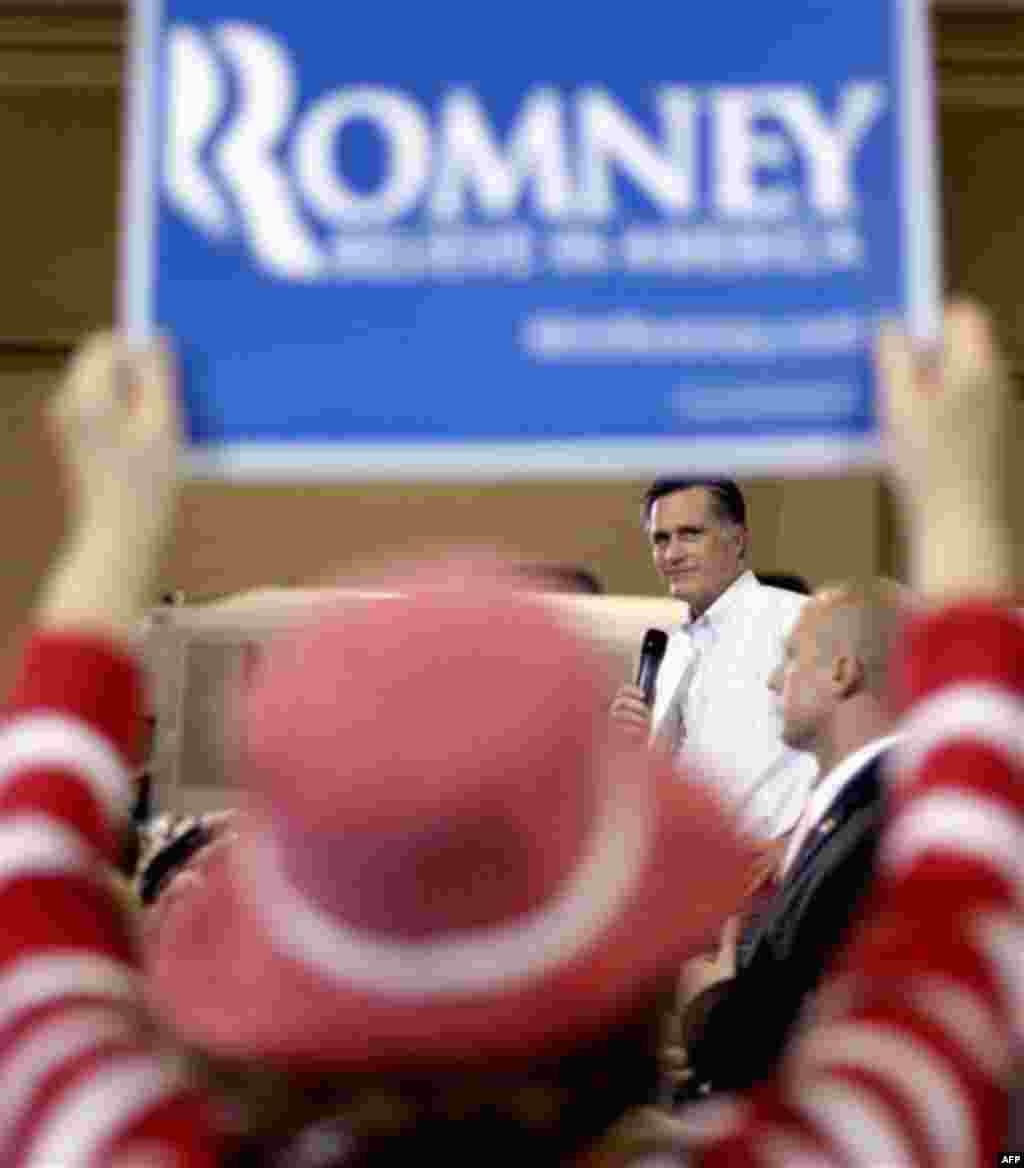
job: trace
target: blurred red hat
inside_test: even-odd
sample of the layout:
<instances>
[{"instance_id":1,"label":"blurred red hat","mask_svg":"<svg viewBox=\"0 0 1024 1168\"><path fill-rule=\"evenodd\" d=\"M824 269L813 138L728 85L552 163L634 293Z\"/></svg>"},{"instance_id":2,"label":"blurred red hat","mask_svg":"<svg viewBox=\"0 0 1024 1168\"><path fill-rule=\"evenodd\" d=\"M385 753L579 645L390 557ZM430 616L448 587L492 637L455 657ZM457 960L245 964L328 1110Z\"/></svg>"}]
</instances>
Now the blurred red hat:
<instances>
[{"instance_id":1,"label":"blurred red hat","mask_svg":"<svg viewBox=\"0 0 1024 1168\"><path fill-rule=\"evenodd\" d=\"M195 875L158 906L146 953L153 1005L183 1037L226 1055L370 1070L530 1059L587 1041L645 1001L741 899L751 852L708 787L682 778L665 758L608 731L607 709L613 687L606 661L546 607L492 567L452 561L418 568L389 585L400 594L321 611L305 628L273 642L236 699L237 764L251 795L235 837L199 856Z\"/></svg>"}]
</instances>

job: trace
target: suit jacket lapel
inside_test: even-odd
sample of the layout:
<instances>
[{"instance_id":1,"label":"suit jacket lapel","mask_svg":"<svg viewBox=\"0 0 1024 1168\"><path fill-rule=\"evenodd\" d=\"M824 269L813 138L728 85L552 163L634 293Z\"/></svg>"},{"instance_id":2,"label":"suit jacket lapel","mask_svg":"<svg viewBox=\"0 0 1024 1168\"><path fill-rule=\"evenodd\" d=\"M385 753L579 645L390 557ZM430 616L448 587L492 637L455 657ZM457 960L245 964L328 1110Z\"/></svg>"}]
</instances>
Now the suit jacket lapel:
<instances>
[{"instance_id":1,"label":"suit jacket lapel","mask_svg":"<svg viewBox=\"0 0 1024 1168\"><path fill-rule=\"evenodd\" d=\"M781 885L780 890L799 879L803 871L838 828L844 824L855 811L876 797L880 779L881 763L885 752L880 756L876 757L839 792L820 821L808 834L796 856L792 865Z\"/></svg>"},{"instance_id":2,"label":"suit jacket lapel","mask_svg":"<svg viewBox=\"0 0 1024 1168\"><path fill-rule=\"evenodd\" d=\"M868 764L839 793L829 806L824 817L808 834L788 871L755 927L756 931L747 951L747 964L765 934L771 930L779 914L789 902L791 894L803 878L812 862L840 828L860 809L877 798L881 782L882 766L887 752L883 752Z\"/></svg>"}]
</instances>

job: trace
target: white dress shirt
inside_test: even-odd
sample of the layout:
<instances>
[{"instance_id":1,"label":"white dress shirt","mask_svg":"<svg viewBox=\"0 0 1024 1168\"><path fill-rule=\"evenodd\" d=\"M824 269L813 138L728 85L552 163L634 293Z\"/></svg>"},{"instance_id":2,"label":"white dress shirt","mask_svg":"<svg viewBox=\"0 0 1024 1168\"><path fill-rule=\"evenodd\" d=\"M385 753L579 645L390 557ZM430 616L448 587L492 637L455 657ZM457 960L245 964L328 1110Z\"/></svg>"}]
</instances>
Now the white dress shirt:
<instances>
[{"instance_id":1,"label":"white dress shirt","mask_svg":"<svg viewBox=\"0 0 1024 1168\"><path fill-rule=\"evenodd\" d=\"M800 820L789 841L781 870L782 877L787 874L803 843L811 831L822 822L829 808L845 787L865 768L884 751L895 745L899 740L899 735L890 735L870 742L847 756L820 779L811 792Z\"/></svg>"},{"instance_id":2,"label":"white dress shirt","mask_svg":"<svg viewBox=\"0 0 1024 1168\"><path fill-rule=\"evenodd\" d=\"M781 716L776 696L768 689L767 680L782 660L784 643L807 597L760 584L752 572L744 572L699 618L690 622L688 609L683 625L672 635L657 680L652 717L653 733L669 737L683 762L692 762L694 774L707 776L736 811L742 825L764 840L782 835L797 823L818 770L814 756L785 747L780 738Z\"/></svg>"}]
</instances>

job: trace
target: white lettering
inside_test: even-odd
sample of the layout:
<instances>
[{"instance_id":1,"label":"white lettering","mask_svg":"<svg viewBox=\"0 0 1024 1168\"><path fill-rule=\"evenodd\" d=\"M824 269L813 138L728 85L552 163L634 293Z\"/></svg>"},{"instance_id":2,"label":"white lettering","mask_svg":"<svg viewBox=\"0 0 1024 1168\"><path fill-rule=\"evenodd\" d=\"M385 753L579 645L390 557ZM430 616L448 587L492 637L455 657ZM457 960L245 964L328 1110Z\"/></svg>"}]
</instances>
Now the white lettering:
<instances>
[{"instance_id":1,"label":"white lettering","mask_svg":"<svg viewBox=\"0 0 1024 1168\"><path fill-rule=\"evenodd\" d=\"M616 95L598 84L567 91L549 84L530 88L499 130L485 97L469 86L441 90L429 106L401 89L363 84L327 92L300 111L295 66L285 45L255 25L225 22L208 32L177 24L168 31L168 125L172 132L163 158L165 194L174 207L201 230L223 239L240 232L255 260L272 277L306 281L367 272L374 278L457 278L459 273L528 277L540 269L560 274L790 271L804 274L861 268L868 261L858 213L857 161L865 141L887 106L884 83L858 80L842 88L827 110L813 90L790 85L692 88L668 83L653 87L644 109L628 110ZM360 182L345 133L358 124L381 145L381 174Z\"/></svg>"},{"instance_id":2,"label":"white lettering","mask_svg":"<svg viewBox=\"0 0 1024 1168\"><path fill-rule=\"evenodd\" d=\"M732 88L720 90L713 95L715 195L719 210L725 215L762 220L783 218L795 210L798 192L794 184L765 183L763 172L769 168L779 168L793 157L788 141L776 130L757 126L758 119L768 119L781 124L807 166L807 201L818 215L840 218L856 209L852 172L856 151L885 106L884 88L878 83L854 83L843 90L834 127L830 125L812 96L804 90L786 87Z\"/></svg>"},{"instance_id":3,"label":"white lettering","mask_svg":"<svg viewBox=\"0 0 1024 1168\"><path fill-rule=\"evenodd\" d=\"M227 23L218 29L218 41L223 52L234 65L242 97L237 114L214 152L214 162L225 183L230 187L240 209L246 237L254 253L273 274L295 279L312 279L325 273L324 261L304 223L291 186L275 160L274 151L292 119L295 102L295 86L289 60L277 41L254 26Z\"/></svg>"},{"instance_id":4,"label":"white lettering","mask_svg":"<svg viewBox=\"0 0 1024 1168\"><path fill-rule=\"evenodd\" d=\"M792 156L788 146L777 132L756 128L755 121L766 114L767 90L723 89L712 98L712 114L716 132L714 138L714 196L721 214L749 219L764 220L783 218L794 208L795 192L777 185L767 186L758 178L765 168L782 164Z\"/></svg>"},{"instance_id":5,"label":"white lettering","mask_svg":"<svg viewBox=\"0 0 1024 1168\"><path fill-rule=\"evenodd\" d=\"M865 136L885 107L884 88L876 83L855 83L843 89L834 131L830 128L808 93L794 89L787 104L786 126L804 148L809 168L810 198L813 206L823 216L846 216L856 209L857 202L852 177L854 157Z\"/></svg>"},{"instance_id":6,"label":"white lettering","mask_svg":"<svg viewBox=\"0 0 1024 1168\"><path fill-rule=\"evenodd\" d=\"M595 231L567 230L552 235L548 242L548 256L553 269L564 274L598 272L607 270L610 260L610 248L608 238L602 233Z\"/></svg>"},{"instance_id":7,"label":"white lettering","mask_svg":"<svg viewBox=\"0 0 1024 1168\"><path fill-rule=\"evenodd\" d=\"M442 108L439 130L440 159L429 209L434 219L453 223L465 214L468 189L474 190L482 214L495 218L514 214L527 181L532 180L536 206L543 218L561 220L571 212L574 192L569 171L560 97L555 90L544 88L528 95L510 136L504 158L495 141L479 98L465 89L448 96Z\"/></svg>"},{"instance_id":8,"label":"white lettering","mask_svg":"<svg viewBox=\"0 0 1024 1168\"><path fill-rule=\"evenodd\" d=\"M215 58L203 38L188 26L178 26L169 31L167 43L168 88L171 95L167 115L168 120L164 154L164 169L168 199L183 213L194 218L210 235L226 238L230 231L230 211L202 163L202 150L217 124L227 103L226 88Z\"/></svg>"},{"instance_id":9,"label":"white lettering","mask_svg":"<svg viewBox=\"0 0 1024 1168\"><path fill-rule=\"evenodd\" d=\"M420 108L411 99L395 91L363 86L331 93L318 101L300 124L294 147L294 164L298 182L314 210L329 224L369 226L390 223L411 210L421 199L429 177L431 162L431 139L429 126ZM388 171L375 191L363 194L352 189L338 169L335 146L340 132L349 122L367 120L381 134L388 146Z\"/></svg>"},{"instance_id":10,"label":"white lettering","mask_svg":"<svg viewBox=\"0 0 1024 1168\"><path fill-rule=\"evenodd\" d=\"M410 234L400 231L377 231L339 234L330 245L331 271L336 277L373 283L381 282L484 278L529 278L533 271L534 257L533 239L528 229L519 226Z\"/></svg>"},{"instance_id":11,"label":"white lettering","mask_svg":"<svg viewBox=\"0 0 1024 1168\"><path fill-rule=\"evenodd\" d=\"M683 88L667 86L658 91L657 100L663 131L663 153L624 112L607 91L594 88L582 91L577 98L579 142L579 186L576 209L580 215L596 220L606 220L616 212L612 165L616 165L667 214L684 215L693 212L696 202L697 148L697 102L694 92Z\"/></svg>"}]
</instances>

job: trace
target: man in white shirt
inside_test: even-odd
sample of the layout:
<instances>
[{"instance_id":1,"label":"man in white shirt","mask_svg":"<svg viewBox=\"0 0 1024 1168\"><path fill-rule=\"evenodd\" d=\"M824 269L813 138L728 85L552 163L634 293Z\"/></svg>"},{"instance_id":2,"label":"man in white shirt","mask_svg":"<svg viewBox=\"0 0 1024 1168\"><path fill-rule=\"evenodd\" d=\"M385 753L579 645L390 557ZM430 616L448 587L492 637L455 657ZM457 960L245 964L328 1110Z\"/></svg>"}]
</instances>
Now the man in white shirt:
<instances>
[{"instance_id":1,"label":"man in white shirt","mask_svg":"<svg viewBox=\"0 0 1024 1168\"><path fill-rule=\"evenodd\" d=\"M696 770L714 773L723 796L735 808L743 824L763 841L781 841L797 822L817 770L815 758L782 742L779 709L766 683L782 659L783 645L807 598L760 584L749 567L749 535L744 498L731 480L662 479L655 482L646 494L644 516L655 568L685 607L681 627L672 635L658 677L652 710L636 686L622 686L611 709L614 720L637 733L654 734L668 741L681 757L701 760Z\"/></svg>"}]
</instances>

